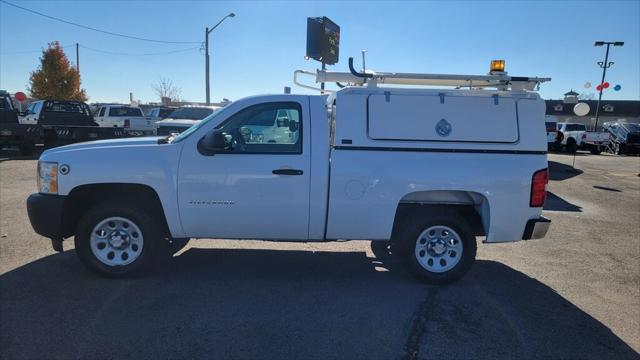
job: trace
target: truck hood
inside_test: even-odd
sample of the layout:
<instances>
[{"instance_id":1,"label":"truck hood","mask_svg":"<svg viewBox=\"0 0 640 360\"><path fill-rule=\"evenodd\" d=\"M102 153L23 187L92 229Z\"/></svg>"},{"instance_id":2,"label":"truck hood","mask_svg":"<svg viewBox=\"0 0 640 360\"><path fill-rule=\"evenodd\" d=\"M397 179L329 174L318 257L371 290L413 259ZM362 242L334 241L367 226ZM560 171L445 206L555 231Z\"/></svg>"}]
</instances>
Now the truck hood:
<instances>
[{"instance_id":1,"label":"truck hood","mask_svg":"<svg viewBox=\"0 0 640 360\"><path fill-rule=\"evenodd\" d=\"M56 153L86 149L105 148L109 148L127 146L131 147L136 146L140 146L158 144L158 139L163 137L139 137L115 139L101 140L77 143L50 149L45 151L42 156Z\"/></svg>"}]
</instances>

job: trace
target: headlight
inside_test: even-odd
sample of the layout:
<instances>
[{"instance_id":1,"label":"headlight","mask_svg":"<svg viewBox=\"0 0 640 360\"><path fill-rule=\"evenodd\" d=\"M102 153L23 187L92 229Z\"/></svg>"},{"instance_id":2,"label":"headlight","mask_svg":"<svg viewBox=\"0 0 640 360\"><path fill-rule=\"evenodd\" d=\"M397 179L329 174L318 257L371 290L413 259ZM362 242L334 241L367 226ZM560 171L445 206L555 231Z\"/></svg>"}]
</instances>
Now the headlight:
<instances>
[{"instance_id":1,"label":"headlight","mask_svg":"<svg viewBox=\"0 0 640 360\"><path fill-rule=\"evenodd\" d=\"M58 194L58 162L46 162L40 161L38 164L38 189L40 193L49 194Z\"/></svg>"}]
</instances>

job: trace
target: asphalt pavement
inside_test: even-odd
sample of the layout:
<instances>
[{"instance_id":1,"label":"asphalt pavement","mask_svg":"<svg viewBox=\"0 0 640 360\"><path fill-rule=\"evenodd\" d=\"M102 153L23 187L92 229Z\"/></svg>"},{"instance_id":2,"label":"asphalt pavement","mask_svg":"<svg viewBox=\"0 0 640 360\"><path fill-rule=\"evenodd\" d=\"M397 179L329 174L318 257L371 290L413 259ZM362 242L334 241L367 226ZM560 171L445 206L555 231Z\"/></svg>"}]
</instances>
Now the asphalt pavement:
<instances>
[{"instance_id":1,"label":"asphalt pavement","mask_svg":"<svg viewBox=\"0 0 640 360\"><path fill-rule=\"evenodd\" d=\"M36 160L0 155L0 359L112 358L155 359L159 358L310 359L442 359L495 358L640 359L640 158L579 154L573 169L571 155L550 155L551 181L545 215L554 221L546 239L505 244L478 244L478 261L462 280L445 287L428 286L414 280L391 257L373 253L366 241L297 244L253 241L196 240L156 271L139 277L118 280L99 278L86 270L75 257L72 241L65 241L65 253L55 253L47 240L33 233L26 214L25 198L36 189Z\"/></svg>"}]
</instances>

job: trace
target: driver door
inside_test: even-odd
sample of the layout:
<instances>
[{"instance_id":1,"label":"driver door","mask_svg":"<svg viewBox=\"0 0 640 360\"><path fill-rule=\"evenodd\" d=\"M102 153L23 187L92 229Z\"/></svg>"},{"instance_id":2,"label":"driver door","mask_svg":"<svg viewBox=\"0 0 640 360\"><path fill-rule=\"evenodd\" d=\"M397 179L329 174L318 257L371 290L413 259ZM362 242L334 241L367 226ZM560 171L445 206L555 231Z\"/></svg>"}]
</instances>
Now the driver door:
<instances>
[{"instance_id":1,"label":"driver door","mask_svg":"<svg viewBox=\"0 0 640 360\"><path fill-rule=\"evenodd\" d=\"M198 142L205 134L194 133L185 144L181 157L178 181L178 200L182 225L188 237L308 240L310 165L310 146L308 126L309 111L307 98L302 95L297 101L269 102L248 106L232 115L215 128L225 133L229 145L228 149L209 156L202 154L198 149ZM286 113L287 121L277 118Z\"/></svg>"}]
</instances>

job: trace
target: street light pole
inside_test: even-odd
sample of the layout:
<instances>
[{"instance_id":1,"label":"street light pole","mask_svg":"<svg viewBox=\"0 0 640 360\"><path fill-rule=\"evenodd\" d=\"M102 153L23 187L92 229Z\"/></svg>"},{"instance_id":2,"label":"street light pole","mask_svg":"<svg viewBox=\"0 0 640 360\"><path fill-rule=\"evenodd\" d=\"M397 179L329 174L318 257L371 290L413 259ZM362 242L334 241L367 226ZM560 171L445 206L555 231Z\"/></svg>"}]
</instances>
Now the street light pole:
<instances>
[{"instance_id":1,"label":"street light pole","mask_svg":"<svg viewBox=\"0 0 640 360\"><path fill-rule=\"evenodd\" d=\"M205 30L205 69L206 87L205 85L206 91L206 104L210 106L210 82L209 77L210 79L209 60L209 34L216 28L226 19L229 17L235 17L235 13L230 13L220 20L215 26L210 29L207 27Z\"/></svg>"},{"instance_id":2,"label":"street light pole","mask_svg":"<svg viewBox=\"0 0 640 360\"><path fill-rule=\"evenodd\" d=\"M599 97L597 103L595 124L593 130L597 130L598 122L599 120L600 104L604 87L603 85L605 81L606 72L607 68L611 67L615 62L609 62L608 59L610 47L611 45L618 46L623 46L625 42L616 41L614 42L596 41L593 46L602 46L606 45L606 50L605 57L604 61L598 62L598 65L603 69L601 82L600 83Z\"/></svg>"}]
</instances>

